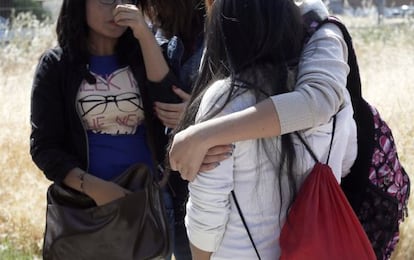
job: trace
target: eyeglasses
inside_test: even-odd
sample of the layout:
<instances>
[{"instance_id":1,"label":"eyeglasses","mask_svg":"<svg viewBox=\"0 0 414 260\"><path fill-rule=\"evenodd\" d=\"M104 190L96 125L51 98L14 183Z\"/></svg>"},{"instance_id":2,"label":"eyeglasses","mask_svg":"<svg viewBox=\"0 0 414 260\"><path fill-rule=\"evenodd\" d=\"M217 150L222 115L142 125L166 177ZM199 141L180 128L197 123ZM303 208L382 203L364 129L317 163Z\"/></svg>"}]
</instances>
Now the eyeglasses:
<instances>
[{"instance_id":1,"label":"eyeglasses","mask_svg":"<svg viewBox=\"0 0 414 260\"><path fill-rule=\"evenodd\" d=\"M119 2L116 0L99 0L100 3L106 5L112 5L116 2ZM138 0L121 0L120 3L123 4L132 4L136 5L137 1Z\"/></svg>"},{"instance_id":2,"label":"eyeglasses","mask_svg":"<svg viewBox=\"0 0 414 260\"><path fill-rule=\"evenodd\" d=\"M140 96L136 93L129 92L114 96L112 95L107 96L95 95L89 95L79 100L80 106L83 112L82 117L87 114L92 115L96 115L104 113L107 107L108 103L115 103L118 109L123 112L133 112L139 109L143 110L143 107Z\"/></svg>"}]
</instances>

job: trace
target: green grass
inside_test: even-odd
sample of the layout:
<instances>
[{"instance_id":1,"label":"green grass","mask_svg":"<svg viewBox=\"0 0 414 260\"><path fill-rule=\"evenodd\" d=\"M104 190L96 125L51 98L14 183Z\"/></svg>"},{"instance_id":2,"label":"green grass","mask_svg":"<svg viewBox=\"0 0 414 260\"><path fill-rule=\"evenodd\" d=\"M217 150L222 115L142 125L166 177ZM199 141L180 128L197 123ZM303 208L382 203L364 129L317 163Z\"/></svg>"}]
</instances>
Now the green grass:
<instances>
[{"instance_id":1,"label":"green grass","mask_svg":"<svg viewBox=\"0 0 414 260\"><path fill-rule=\"evenodd\" d=\"M5 240L0 242L0 259L5 260L26 260L41 259L41 256L36 254L32 251L26 251L17 249L7 240Z\"/></svg>"}]
</instances>

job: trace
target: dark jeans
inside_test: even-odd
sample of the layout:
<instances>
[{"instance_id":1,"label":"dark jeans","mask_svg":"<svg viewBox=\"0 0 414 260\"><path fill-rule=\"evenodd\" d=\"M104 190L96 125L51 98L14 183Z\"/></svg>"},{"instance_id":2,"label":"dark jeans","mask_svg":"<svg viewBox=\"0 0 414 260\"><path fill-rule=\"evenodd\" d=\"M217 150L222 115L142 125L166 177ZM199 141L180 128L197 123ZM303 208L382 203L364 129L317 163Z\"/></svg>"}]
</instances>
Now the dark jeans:
<instances>
[{"instance_id":1,"label":"dark jeans","mask_svg":"<svg viewBox=\"0 0 414 260\"><path fill-rule=\"evenodd\" d=\"M191 252L185 226L184 224L185 208L184 209L185 202L183 201L178 202L174 200L168 191L164 191L163 197L169 226L171 242L172 242L172 251L176 260L192 260ZM165 259L170 260L171 259L171 255ZM177 205L182 205L178 207Z\"/></svg>"},{"instance_id":2,"label":"dark jeans","mask_svg":"<svg viewBox=\"0 0 414 260\"><path fill-rule=\"evenodd\" d=\"M170 233L170 237L171 245L169 246L173 247L174 243L174 227L175 221L174 214L174 210L172 198L169 192L164 190L163 193L164 204L166 211L167 219ZM171 260L171 256L173 256L171 254L164 259L168 260ZM173 251L171 247L171 249L170 252L172 252Z\"/></svg>"},{"instance_id":3,"label":"dark jeans","mask_svg":"<svg viewBox=\"0 0 414 260\"><path fill-rule=\"evenodd\" d=\"M175 220L174 233L174 256L176 260L190 260L192 259L191 252L184 222L184 221L183 217L182 219L178 219ZM177 214L176 217L177 218Z\"/></svg>"}]
</instances>

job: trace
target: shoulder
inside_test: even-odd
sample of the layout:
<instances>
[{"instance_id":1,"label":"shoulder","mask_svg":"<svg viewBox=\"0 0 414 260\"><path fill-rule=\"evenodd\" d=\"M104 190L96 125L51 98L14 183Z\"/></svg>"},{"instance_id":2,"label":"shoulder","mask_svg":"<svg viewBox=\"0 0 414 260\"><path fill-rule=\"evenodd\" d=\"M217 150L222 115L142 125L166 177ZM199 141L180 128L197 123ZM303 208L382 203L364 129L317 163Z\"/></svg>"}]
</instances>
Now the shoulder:
<instances>
[{"instance_id":1,"label":"shoulder","mask_svg":"<svg viewBox=\"0 0 414 260\"><path fill-rule=\"evenodd\" d=\"M47 50L42 53L39 59L39 63L38 67L40 66L44 68L56 68L63 60L63 52L61 48L60 47L56 47Z\"/></svg>"},{"instance_id":2,"label":"shoulder","mask_svg":"<svg viewBox=\"0 0 414 260\"><path fill-rule=\"evenodd\" d=\"M348 57L348 48L340 28L336 25L332 23L325 23L317 30L313 33L308 42L304 45L302 60L305 58L313 58L318 59L321 57L329 57L333 59L338 59L346 62Z\"/></svg>"},{"instance_id":3,"label":"shoulder","mask_svg":"<svg viewBox=\"0 0 414 260\"><path fill-rule=\"evenodd\" d=\"M322 0L303 0L301 1L295 1L295 2L299 8L302 15L307 13L311 11L316 13L319 17L324 18L326 18L329 14L329 13L325 5Z\"/></svg>"},{"instance_id":4,"label":"shoulder","mask_svg":"<svg viewBox=\"0 0 414 260\"><path fill-rule=\"evenodd\" d=\"M249 91L245 89L237 87L230 93L231 89L231 81L228 77L227 79L218 80L212 83L206 91L203 96L200 106L198 116L202 116L212 109L218 109L224 106L223 110L218 114L221 115L228 114L242 110L255 104L256 100L253 94ZM229 95L231 94L231 98Z\"/></svg>"},{"instance_id":5,"label":"shoulder","mask_svg":"<svg viewBox=\"0 0 414 260\"><path fill-rule=\"evenodd\" d=\"M205 102L217 102L223 94L229 93L228 92L230 88L230 80L228 79L222 79L211 83L211 84L206 91L203 96L202 100Z\"/></svg>"},{"instance_id":6,"label":"shoulder","mask_svg":"<svg viewBox=\"0 0 414 260\"><path fill-rule=\"evenodd\" d=\"M339 39L343 39L343 35L342 32L338 26L332 23L328 23L330 22L324 24L315 32L314 36L317 36L314 38L323 37L330 37Z\"/></svg>"},{"instance_id":7,"label":"shoulder","mask_svg":"<svg viewBox=\"0 0 414 260\"><path fill-rule=\"evenodd\" d=\"M232 82L228 77L227 79L219 80L213 83L208 89L203 97L203 101L207 103L213 104L221 106L229 99L231 100L226 106L224 110L227 113L229 113L241 110L255 103L255 98L251 91L241 87L236 87L232 90L231 87ZM230 93L231 89L232 93Z\"/></svg>"},{"instance_id":8,"label":"shoulder","mask_svg":"<svg viewBox=\"0 0 414 260\"><path fill-rule=\"evenodd\" d=\"M217 108L224 104L224 95L229 92L228 91L230 86L230 82L225 79L221 79L223 80L218 80L212 83L204 93L202 97L197 116L198 119L202 118L205 115L212 109Z\"/></svg>"},{"instance_id":9,"label":"shoulder","mask_svg":"<svg viewBox=\"0 0 414 260\"><path fill-rule=\"evenodd\" d=\"M59 47L53 47L55 48L48 49L42 53L41 58L42 59L53 61L60 61L63 57L63 50Z\"/></svg>"},{"instance_id":10,"label":"shoulder","mask_svg":"<svg viewBox=\"0 0 414 260\"><path fill-rule=\"evenodd\" d=\"M323 20L329 16L329 13L324 3L320 0L303 0L297 3L297 4L303 17L307 17L310 13L311 15ZM315 40L320 39L328 39L330 38L335 39L339 39L339 40L343 38L341 30L333 23L326 23L319 28L312 36L308 43L310 43Z\"/></svg>"},{"instance_id":11,"label":"shoulder","mask_svg":"<svg viewBox=\"0 0 414 260\"><path fill-rule=\"evenodd\" d=\"M60 47L56 47L47 50L42 53L38 61L35 73L35 78L39 80L51 80L62 75L62 71L63 66L68 66L65 58L62 50Z\"/></svg>"}]
</instances>

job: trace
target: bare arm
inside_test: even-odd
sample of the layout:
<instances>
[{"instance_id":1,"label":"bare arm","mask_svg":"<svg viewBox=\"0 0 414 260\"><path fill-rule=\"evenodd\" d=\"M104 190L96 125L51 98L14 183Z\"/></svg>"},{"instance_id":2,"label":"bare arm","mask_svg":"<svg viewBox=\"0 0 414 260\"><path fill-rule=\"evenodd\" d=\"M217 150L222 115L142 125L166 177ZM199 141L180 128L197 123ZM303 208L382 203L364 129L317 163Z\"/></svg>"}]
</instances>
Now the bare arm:
<instances>
[{"instance_id":1,"label":"bare arm","mask_svg":"<svg viewBox=\"0 0 414 260\"><path fill-rule=\"evenodd\" d=\"M258 138L263 138L280 135L280 125L278 115L274 105L270 99L266 99L266 100L244 110L198 124L198 125L205 130L199 134L208 141L210 147L227 143L232 142ZM243 125L243 129L239 128Z\"/></svg>"},{"instance_id":2,"label":"bare arm","mask_svg":"<svg viewBox=\"0 0 414 260\"><path fill-rule=\"evenodd\" d=\"M232 142L256 138L275 136L280 135L280 125L277 112L271 100L267 99L260 103L241 111L203 122L192 126L176 134L173 141L169 155L172 169L180 171L182 178L191 181L195 178L203 161L204 157L209 149L215 146L227 144ZM244 129L239 129L241 125Z\"/></svg>"},{"instance_id":3,"label":"bare arm","mask_svg":"<svg viewBox=\"0 0 414 260\"><path fill-rule=\"evenodd\" d=\"M98 206L106 204L112 201L123 197L130 192L115 183L101 179L93 175L89 174L85 172L79 168L74 168L69 172L63 180L63 183L68 186L87 195L93 199Z\"/></svg>"},{"instance_id":4,"label":"bare arm","mask_svg":"<svg viewBox=\"0 0 414 260\"><path fill-rule=\"evenodd\" d=\"M147 77L149 81L157 82L161 81L166 76L169 71L169 68L162 54L161 49L157 43L154 36L147 26L141 31L141 34L138 39L140 43L145 65Z\"/></svg>"},{"instance_id":5,"label":"bare arm","mask_svg":"<svg viewBox=\"0 0 414 260\"><path fill-rule=\"evenodd\" d=\"M346 78L349 68L346 62L347 52L346 45L338 28L328 24L317 31L306 46L298 70L298 80L294 91L272 97L252 107L239 112L192 126L177 134L174 138L170 154L170 163L173 168L179 170L185 180L193 180L208 150L216 145L227 144L237 141L275 136L300 130L326 123L339 109L344 101L344 95L349 95L346 90Z\"/></svg>"},{"instance_id":6,"label":"bare arm","mask_svg":"<svg viewBox=\"0 0 414 260\"><path fill-rule=\"evenodd\" d=\"M192 255L192 259L195 260L208 260L210 259L212 254L211 252L207 252L200 249L196 247L192 244L190 242L191 251Z\"/></svg>"},{"instance_id":7,"label":"bare arm","mask_svg":"<svg viewBox=\"0 0 414 260\"><path fill-rule=\"evenodd\" d=\"M159 82L166 76L169 71L169 68L164 58L161 50L153 34L148 27L145 21L141 10L134 5L118 5L114 10L114 19L117 24L130 27L138 41L139 41L144 60L148 80L155 82Z\"/></svg>"}]
</instances>

